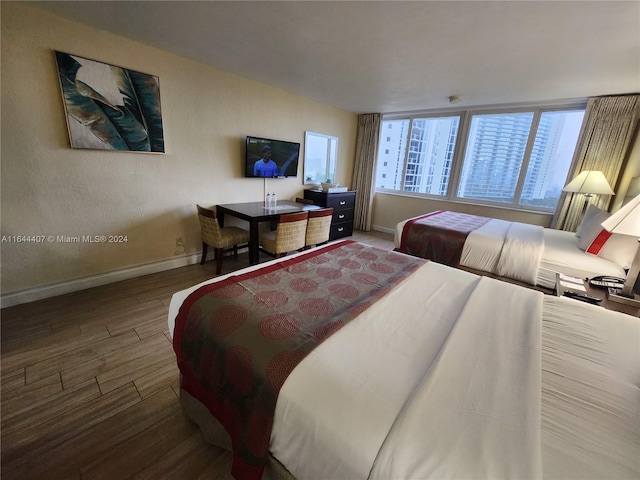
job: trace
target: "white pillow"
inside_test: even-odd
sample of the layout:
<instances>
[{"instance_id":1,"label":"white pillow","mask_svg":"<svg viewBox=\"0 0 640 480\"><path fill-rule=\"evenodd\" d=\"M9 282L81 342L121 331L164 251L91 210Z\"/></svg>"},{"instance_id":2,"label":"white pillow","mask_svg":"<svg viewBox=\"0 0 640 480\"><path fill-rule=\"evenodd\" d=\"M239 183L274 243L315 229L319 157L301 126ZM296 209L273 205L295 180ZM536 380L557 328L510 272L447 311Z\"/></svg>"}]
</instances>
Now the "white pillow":
<instances>
[{"instance_id":1,"label":"white pillow","mask_svg":"<svg viewBox=\"0 0 640 480\"><path fill-rule=\"evenodd\" d=\"M601 223L611 216L608 212L597 209L600 211L593 212L589 219L586 221L581 222L582 231L579 240L578 245L580 249L586 251L603 229Z\"/></svg>"},{"instance_id":2,"label":"white pillow","mask_svg":"<svg viewBox=\"0 0 640 480\"><path fill-rule=\"evenodd\" d=\"M599 257L604 258L617 264L626 269L629 269L634 260L639 243L638 238L628 235L612 234L601 249L596 253Z\"/></svg>"},{"instance_id":3,"label":"white pillow","mask_svg":"<svg viewBox=\"0 0 640 480\"><path fill-rule=\"evenodd\" d=\"M604 258L621 266L626 269L630 267L634 259L638 246L638 239L632 236L616 234L611 234L602 228L601 223L611 215L607 212L601 211L593 215L586 224L578 244L579 248L589 253Z\"/></svg>"},{"instance_id":4,"label":"white pillow","mask_svg":"<svg viewBox=\"0 0 640 480\"><path fill-rule=\"evenodd\" d=\"M585 230L589 224L591 220L596 214L604 212L604 211L594 205L590 204L587 209L575 233L576 237L581 238Z\"/></svg>"}]
</instances>

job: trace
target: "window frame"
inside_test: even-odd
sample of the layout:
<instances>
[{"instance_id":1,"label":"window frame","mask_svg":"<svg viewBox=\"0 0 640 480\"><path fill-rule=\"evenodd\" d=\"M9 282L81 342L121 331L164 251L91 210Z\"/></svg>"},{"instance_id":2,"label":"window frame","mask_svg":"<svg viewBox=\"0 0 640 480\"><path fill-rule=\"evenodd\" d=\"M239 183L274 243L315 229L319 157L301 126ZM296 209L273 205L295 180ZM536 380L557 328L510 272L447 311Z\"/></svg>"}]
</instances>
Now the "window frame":
<instances>
[{"instance_id":1,"label":"window frame","mask_svg":"<svg viewBox=\"0 0 640 480\"><path fill-rule=\"evenodd\" d=\"M453 108L433 110L406 112L395 112L382 115L379 138L382 138L384 122L392 120L409 120L409 125L407 131L406 147L402 161L402 173L400 189L380 188L374 184L374 192L410 197L492 207L522 211L529 211L539 213L553 213L555 209L551 208L519 203L522 192L524 188L527 171L542 114L547 112L577 110L586 110L587 98L563 100L553 102L482 106L465 109ZM476 115L506 114L528 113L533 113L531 125L518 178L514 192L514 199L512 203L498 202L489 200L464 198L457 195L467 148L472 119ZM411 135L414 120L459 116L459 125L456 137L450 175L445 195L437 195L433 194L403 191L410 147ZM378 157L376 157L376 169L378 165Z\"/></svg>"}]
</instances>

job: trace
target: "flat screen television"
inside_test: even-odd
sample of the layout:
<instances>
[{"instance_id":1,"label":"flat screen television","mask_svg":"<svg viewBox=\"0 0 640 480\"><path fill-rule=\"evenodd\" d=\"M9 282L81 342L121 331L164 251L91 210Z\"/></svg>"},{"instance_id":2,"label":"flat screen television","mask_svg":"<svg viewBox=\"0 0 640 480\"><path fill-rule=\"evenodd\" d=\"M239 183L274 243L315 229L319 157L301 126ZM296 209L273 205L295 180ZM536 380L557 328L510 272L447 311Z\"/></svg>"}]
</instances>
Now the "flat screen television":
<instances>
[{"instance_id":1,"label":"flat screen television","mask_svg":"<svg viewBox=\"0 0 640 480\"><path fill-rule=\"evenodd\" d=\"M245 172L245 177L262 178L293 177L297 176L299 159L300 143L291 142L278 140L247 136L246 141Z\"/></svg>"}]
</instances>

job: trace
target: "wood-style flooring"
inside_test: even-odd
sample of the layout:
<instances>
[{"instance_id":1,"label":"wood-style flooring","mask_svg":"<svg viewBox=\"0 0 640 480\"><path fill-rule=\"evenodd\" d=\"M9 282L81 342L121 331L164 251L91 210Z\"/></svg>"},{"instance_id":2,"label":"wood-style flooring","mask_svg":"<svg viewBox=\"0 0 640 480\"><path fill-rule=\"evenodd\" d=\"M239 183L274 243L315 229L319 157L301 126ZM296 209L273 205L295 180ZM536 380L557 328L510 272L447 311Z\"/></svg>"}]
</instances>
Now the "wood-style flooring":
<instances>
[{"instance_id":1,"label":"wood-style flooring","mask_svg":"<svg viewBox=\"0 0 640 480\"><path fill-rule=\"evenodd\" d=\"M215 261L210 261L202 266L197 264L1 310L1 476L3 480L56 479L177 479L181 480L229 478L231 454L204 442L196 426L183 418L178 398L179 376L167 326L168 306L173 293L215 276ZM393 236L379 232L355 232L353 239L388 249L393 249ZM248 265L248 256L245 252L236 258L224 257L223 274Z\"/></svg>"}]
</instances>

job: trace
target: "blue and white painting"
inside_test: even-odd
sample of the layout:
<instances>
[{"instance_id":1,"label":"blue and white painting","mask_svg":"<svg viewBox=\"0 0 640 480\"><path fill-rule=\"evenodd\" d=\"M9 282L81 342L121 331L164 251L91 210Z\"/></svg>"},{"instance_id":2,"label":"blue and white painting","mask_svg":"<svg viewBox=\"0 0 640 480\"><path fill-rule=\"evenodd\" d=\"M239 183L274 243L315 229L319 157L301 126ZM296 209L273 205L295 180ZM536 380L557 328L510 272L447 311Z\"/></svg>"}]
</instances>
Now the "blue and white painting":
<instances>
[{"instance_id":1,"label":"blue and white painting","mask_svg":"<svg viewBox=\"0 0 640 480\"><path fill-rule=\"evenodd\" d=\"M71 144L71 148L102 149L124 151L164 153L164 141L158 77L119 67L56 51L55 52Z\"/></svg>"}]
</instances>

